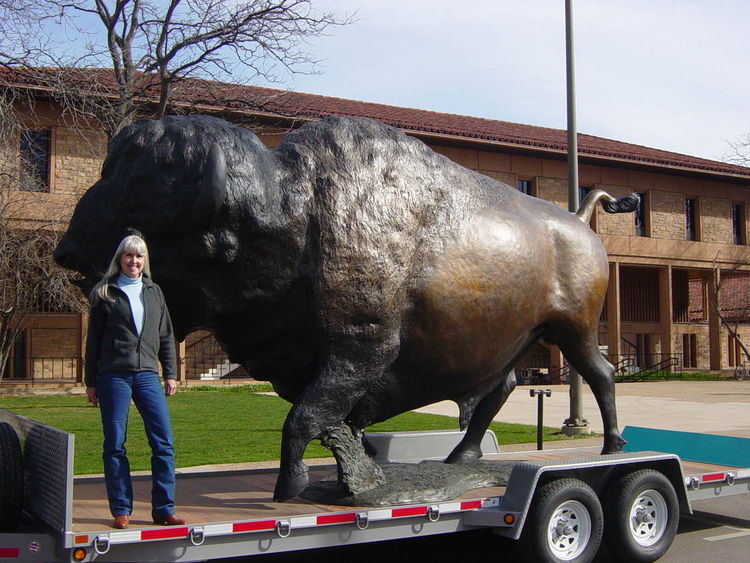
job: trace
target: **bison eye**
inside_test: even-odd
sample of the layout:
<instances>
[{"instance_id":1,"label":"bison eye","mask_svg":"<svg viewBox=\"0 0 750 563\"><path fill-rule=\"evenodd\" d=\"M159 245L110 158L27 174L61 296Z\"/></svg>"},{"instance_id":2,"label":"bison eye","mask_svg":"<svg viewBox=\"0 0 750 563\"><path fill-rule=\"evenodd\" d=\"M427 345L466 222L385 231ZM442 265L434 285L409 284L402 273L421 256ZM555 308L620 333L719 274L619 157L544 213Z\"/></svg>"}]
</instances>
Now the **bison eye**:
<instances>
[{"instance_id":1,"label":"bison eye","mask_svg":"<svg viewBox=\"0 0 750 563\"><path fill-rule=\"evenodd\" d=\"M233 262L236 257L239 245L237 238L232 232L226 230L222 230L217 232L210 232L203 235L202 240L204 251L207 258L217 258L227 263Z\"/></svg>"}]
</instances>

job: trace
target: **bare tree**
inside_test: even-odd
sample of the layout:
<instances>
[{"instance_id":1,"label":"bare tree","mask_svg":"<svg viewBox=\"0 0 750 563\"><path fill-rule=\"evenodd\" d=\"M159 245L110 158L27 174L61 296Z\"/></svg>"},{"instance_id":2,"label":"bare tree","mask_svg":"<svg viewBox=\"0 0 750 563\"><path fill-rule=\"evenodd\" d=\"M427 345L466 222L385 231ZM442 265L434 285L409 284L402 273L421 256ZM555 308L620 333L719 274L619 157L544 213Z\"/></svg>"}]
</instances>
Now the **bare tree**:
<instances>
[{"instance_id":1,"label":"bare tree","mask_svg":"<svg viewBox=\"0 0 750 563\"><path fill-rule=\"evenodd\" d=\"M718 317L722 325L738 344L747 361L750 361L750 350L741 337L739 327L741 321L746 322L750 320L750 283L750 274L740 270L741 264L737 263L730 268L727 274L720 275L718 283L708 286L714 288L708 294L709 307ZM725 292L727 281L739 277L743 278L741 286L744 291L744 298L740 304L734 303L735 306L731 312L725 310L728 299ZM717 265L718 255L714 262L715 270Z\"/></svg>"},{"instance_id":2,"label":"bare tree","mask_svg":"<svg viewBox=\"0 0 750 563\"><path fill-rule=\"evenodd\" d=\"M19 157L20 116L33 122L38 108L29 90L40 91L60 105L63 123L80 130L100 128L111 137L139 115L166 115L174 87L188 78L245 82L261 76L268 81L280 78L281 73L312 72L316 62L307 51L310 42L332 26L349 24L353 19L315 11L312 0L0 0L0 151L5 152L0 159L0 374L26 318L32 311L78 308L79 294L50 259L66 210L47 208L43 216L32 221L30 210L46 207L44 196L36 191L39 186L32 164ZM264 100L241 100L251 107L262 107ZM211 96L215 99L222 94L214 87ZM245 80L238 80L235 73L242 71Z\"/></svg>"},{"instance_id":3,"label":"bare tree","mask_svg":"<svg viewBox=\"0 0 750 563\"><path fill-rule=\"evenodd\" d=\"M39 71L37 81L48 81L50 91L65 92L67 102L85 98L88 105L84 113L100 120L110 135L114 135L157 99L156 115L161 118L167 113L173 86L187 77L244 82L260 77L275 82L285 73L313 72L317 62L307 50L312 40L324 34L329 27L351 23L353 17L316 12L312 0L31 0L0 0L0 19L6 16L23 19L25 14L17 7L31 3L34 20L44 22L37 26L19 25L13 42L0 38L0 63ZM115 82L110 85L79 78L71 68L110 68ZM68 45L59 43L64 31L76 37ZM51 68L64 69L65 73L55 73Z\"/></svg>"},{"instance_id":4,"label":"bare tree","mask_svg":"<svg viewBox=\"0 0 750 563\"><path fill-rule=\"evenodd\" d=\"M84 312L80 291L69 283L66 273L53 262L51 255L61 233L60 228L51 221L40 223L13 224L9 217L18 212L13 208L38 204L34 192L23 193L3 187L0 191L0 378L2 378L14 344L25 325L25 321L30 314L37 312L73 311Z\"/></svg>"},{"instance_id":5,"label":"bare tree","mask_svg":"<svg viewBox=\"0 0 750 563\"><path fill-rule=\"evenodd\" d=\"M750 166L750 132L740 137L737 141L727 143L730 145L730 151L724 155L724 160L728 162L742 166Z\"/></svg>"},{"instance_id":6,"label":"bare tree","mask_svg":"<svg viewBox=\"0 0 750 563\"><path fill-rule=\"evenodd\" d=\"M54 263L50 254L62 232L62 223L67 217L66 209L46 204L43 198L36 163L24 158L16 145L24 130L15 112L20 100L9 100L5 97L0 103L0 145L2 149L2 162L0 170L0 378L2 378L15 341L25 326L25 321L31 313L42 311L84 311L82 297L79 291L68 282L67 273ZM44 208L44 215L36 212Z\"/></svg>"},{"instance_id":7,"label":"bare tree","mask_svg":"<svg viewBox=\"0 0 750 563\"><path fill-rule=\"evenodd\" d=\"M47 46L47 44L39 33L39 22L45 20L53 14L52 10L42 2L29 2L25 0L0 0L0 64L6 65L24 65L27 61L36 59Z\"/></svg>"}]
</instances>

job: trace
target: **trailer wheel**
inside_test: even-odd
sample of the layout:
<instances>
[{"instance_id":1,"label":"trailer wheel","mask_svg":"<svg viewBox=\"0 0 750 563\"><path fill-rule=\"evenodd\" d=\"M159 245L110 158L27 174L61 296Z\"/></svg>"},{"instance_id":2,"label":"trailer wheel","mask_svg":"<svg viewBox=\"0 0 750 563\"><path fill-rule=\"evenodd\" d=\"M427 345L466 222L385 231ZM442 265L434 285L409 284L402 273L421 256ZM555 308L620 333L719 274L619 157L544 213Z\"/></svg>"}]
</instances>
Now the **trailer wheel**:
<instances>
[{"instance_id":1,"label":"trailer wheel","mask_svg":"<svg viewBox=\"0 0 750 563\"><path fill-rule=\"evenodd\" d=\"M668 478L658 471L647 469L633 472L622 477L611 487L605 506L605 518L606 540L612 554L621 561L647 563L657 560L666 553L673 541L677 531L679 516L679 504L674 488Z\"/></svg>"},{"instance_id":2,"label":"trailer wheel","mask_svg":"<svg viewBox=\"0 0 750 563\"><path fill-rule=\"evenodd\" d=\"M19 440L13 427L8 422L0 422L0 500L0 531L13 531L17 528L20 518L22 505L24 485L24 478L22 462L22 454Z\"/></svg>"},{"instance_id":3,"label":"trailer wheel","mask_svg":"<svg viewBox=\"0 0 750 563\"><path fill-rule=\"evenodd\" d=\"M583 563L591 561L598 552L603 534L603 513L598 497L590 487L581 480L570 478L562 478L541 486L534 495L520 540L522 553L525 559L530 562L556 563L561 562Z\"/></svg>"}]
</instances>

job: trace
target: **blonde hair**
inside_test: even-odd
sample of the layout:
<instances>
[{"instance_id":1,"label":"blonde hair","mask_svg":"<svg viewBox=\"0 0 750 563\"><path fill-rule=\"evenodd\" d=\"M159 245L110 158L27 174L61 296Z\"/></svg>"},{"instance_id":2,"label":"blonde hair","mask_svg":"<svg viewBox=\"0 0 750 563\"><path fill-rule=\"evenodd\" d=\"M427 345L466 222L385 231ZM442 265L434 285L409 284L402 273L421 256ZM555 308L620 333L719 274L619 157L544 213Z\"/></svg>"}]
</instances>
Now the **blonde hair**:
<instances>
[{"instance_id":1,"label":"blonde hair","mask_svg":"<svg viewBox=\"0 0 750 563\"><path fill-rule=\"evenodd\" d=\"M128 252L134 252L144 257L144 267L143 272L147 277L151 277L148 250L145 241L140 237L136 235L129 235L121 241L102 279L95 285L91 293L91 301L92 305L97 303L101 300L109 302L114 301L109 292L109 284L114 280L121 270L119 262L122 255Z\"/></svg>"}]
</instances>

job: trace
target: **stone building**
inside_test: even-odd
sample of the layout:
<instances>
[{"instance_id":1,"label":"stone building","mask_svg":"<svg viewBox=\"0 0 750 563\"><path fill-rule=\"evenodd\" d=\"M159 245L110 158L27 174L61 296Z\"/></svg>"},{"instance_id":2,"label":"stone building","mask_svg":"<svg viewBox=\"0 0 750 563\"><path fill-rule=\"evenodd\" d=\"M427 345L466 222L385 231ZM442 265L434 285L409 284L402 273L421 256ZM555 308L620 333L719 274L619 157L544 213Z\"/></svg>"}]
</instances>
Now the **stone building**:
<instances>
[{"instance_id":1,"label":"stone building","mask_svg":"<svg viewBox=\"0 0 750 563\"><path fill-rule=\"evenodd\" d=\"M579 135L580 193L599 187L618 197L636 191L643 199L637 214L609 215L598 209L590 225L603 241L610 260L610 284L600 324L600 348L623 373L654 366L675 370L725 371L741 361L738 343L722 323L715 300L732 328L750 343L750 284L750 253L747 210L750 203L750 168L697 158L593 136ZM566 131L548 128L248 86L185 81L174 92L175 111L209 113L256 130L267 146L274 147L285 132L310 120L332 115L365 116L396 126L461 165L507 183L524 192L567 208ZM37 100L34 124L26 134L41 140L42 150L35 154L43 187L27 211L30 221L54 210L70 209L80 195L97 179L106 148L106 136L97 130L67 126L50 94L28 85ZM80 381L85 322L78 313L40 313L30 318L5 374L5 382ZM199 333L180 345L183 377L191 379L231 373L237 368L223 361L210 335ZM531 368L560 377L564 360L556 349L539 346L523 360L521 368ZM5 156L27 149L22 138Z\"/></svg>"}]
</instances>

